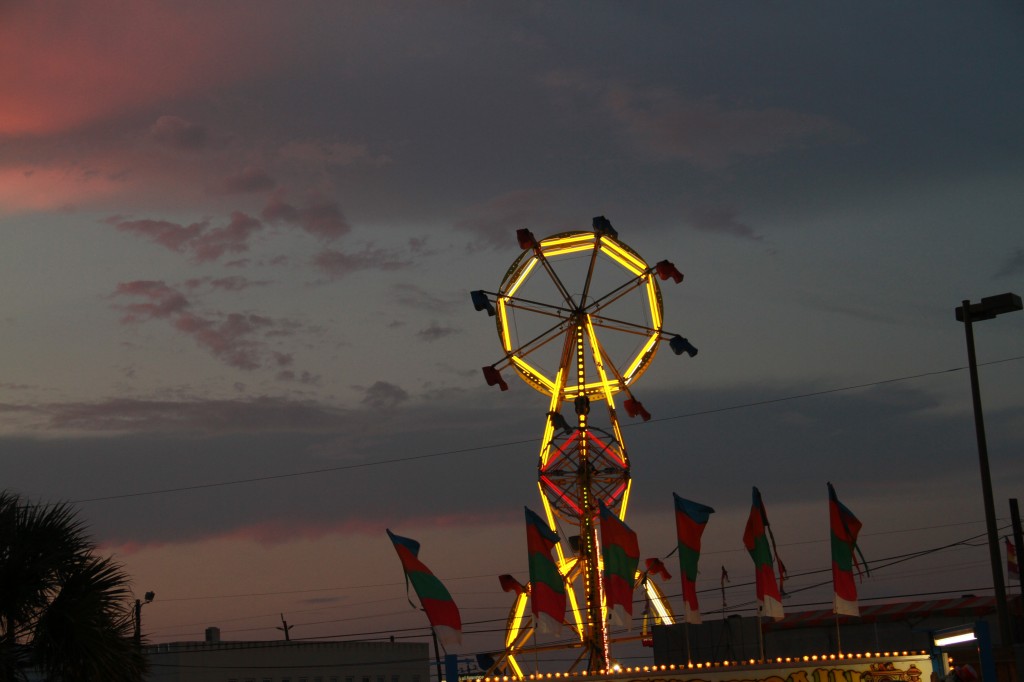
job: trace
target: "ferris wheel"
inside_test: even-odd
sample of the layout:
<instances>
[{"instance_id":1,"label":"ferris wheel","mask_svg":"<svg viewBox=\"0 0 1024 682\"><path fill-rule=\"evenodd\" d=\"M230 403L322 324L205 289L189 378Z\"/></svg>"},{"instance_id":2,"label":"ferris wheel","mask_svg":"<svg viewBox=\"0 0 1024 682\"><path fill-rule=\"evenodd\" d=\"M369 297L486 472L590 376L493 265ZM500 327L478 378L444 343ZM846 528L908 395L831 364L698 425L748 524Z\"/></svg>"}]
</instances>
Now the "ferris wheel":
<instances>
[{"instance_id":1,"label":"ferris wheel","mask_svg":"<svg viewBox=\"0 0 1024 682\"><path fill-rule=\"evenodd\" d=\"M508 390L502 371L510 368L527 384L549 399L538 465L538 486L550 526L560 522L577 528L569 553L557 544L559 567L568 584L580 578L586 608L576 608L575 592L569 591L578 633L593 670L605 669L609 662L608 639L598 575L600 559L596 539L600 503L625 519L631 484L629 460L620 429L615 402L620 393L626 415L647 421L652 417L633 393L632 387L650 366L662 341L667 341L674 354L694 356L698 350L683 336L663 332L663 307L659 280L680 283L684 276L666 259L652 266L622 241L608 220L601 216L593 219L593 231L570 231L537 240L527 228L516 231L521 253L508 269L497 291L471 291L474 308L494 317L504 356L482 370L487 384ZM515 669L514 650L525 642L524 634L508 632L505 659ZM591 407L605 403L606 418Z\"/></svg>"}]
</instances>

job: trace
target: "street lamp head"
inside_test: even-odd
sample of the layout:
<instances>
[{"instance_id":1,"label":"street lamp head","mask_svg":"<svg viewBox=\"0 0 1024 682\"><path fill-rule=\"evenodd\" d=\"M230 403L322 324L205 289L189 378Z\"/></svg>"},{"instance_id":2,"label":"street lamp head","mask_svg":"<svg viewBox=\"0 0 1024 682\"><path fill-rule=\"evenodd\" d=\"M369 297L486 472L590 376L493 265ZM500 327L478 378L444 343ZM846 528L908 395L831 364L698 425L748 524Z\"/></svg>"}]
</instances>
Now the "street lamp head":
<instances>
[{"instance_id":1,"label":"street lamp head","mask_svg":"<svg viewBox=\"0 0 1024 682\"><path fill-rule=\"evenodd\" d=\"M155 597L155 592L151 591L147 591L144 596L145 600L145 603L149 603L153 601Z\"/></svg>"},{"instance_id":2,"label":"street lamp head","mask_svg":"<svg viewBox=\"0 0 1024 682\"><path fill-rule=\"evenodd\" d=\"M967 305L970 322L992 319L999 315L1024 309L1021 297L1015 294L1008 292L1000 295L981 298L981 302ZM956 321L965 322L964 310L965 306L961 305L955 309Z\"/></svg>"}]
</instances>

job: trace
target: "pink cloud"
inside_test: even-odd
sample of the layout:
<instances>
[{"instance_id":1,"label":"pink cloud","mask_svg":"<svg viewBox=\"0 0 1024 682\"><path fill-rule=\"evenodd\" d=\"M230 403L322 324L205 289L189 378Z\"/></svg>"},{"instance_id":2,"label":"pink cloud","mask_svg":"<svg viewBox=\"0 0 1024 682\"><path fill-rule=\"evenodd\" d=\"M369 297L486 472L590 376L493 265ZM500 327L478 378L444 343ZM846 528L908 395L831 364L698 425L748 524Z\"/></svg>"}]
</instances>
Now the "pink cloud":
<instances>
[{"instance_id":1,"label":"pink cloud","mask_svg":"<svg viewBox=\"0 0 1024 682\"><path fill-rule=\"evenodd\" d=\"M347 166L360 162L365 162L377 166L383 166L391 162L390 156L382 155L372 155L365 144L344 142L329 140L306 139L289 141L278 150L282 158L322 167L339 166Z\"/></svg>"},{"instance_id":2,"label":"pink cloud","mask_svg":"<svg viewBox=\"0 0 1024 682\"><path fill-rule=\"evenodd\" d=\"M158 142L175 149L196 150L204 148L208 144L209 136L206 127L175 116L163 115L154 123L150 130L151 137Z\"/></svg>"},{"instance_id":3,"label":"pink cloud","mask_svg":"<svg viewBox=\"0 0 1024 682\"><path fill-rule=\"evenodd\" d=\"M225 194L240 194L261 192L271 190L276 186L275 180L269 176L263 168L251 165L244 168L239 172L224 179L219 190Z\"/></svg>"},{"instance_id":4,"label":"pink cloud","mask_svg":"<svg viewBox=\"0 0 1024 682\"><path fill-rule=\"evenodd\" d=\"M113 197L124 191L124 182L110 173L98 172L96 168L65 162L49 167L43 167L33 163L20 164L15 161L5 160L6 167L0 167L0 214L23 210L70 210L82 205ZM0 118L2 118L2 104L0 104Z\"/></svg>"},{"instance_id":5,"label":"pink cloud","mask_svg":"<svg viewBox=\"0 0 1024 682\"><path fill-rule=\"evenodd\" d=\"M300 228L310 234L326 241L331 241L347 234L352 229L336 202L331 202L315 197L308 206L300 208L285 201L283 193L278 191L271 199L261 212L261 217L274 224L283 223Z\"/></svg>"},{"instance_id":6,"label":"pink cloud","mask_svg":"<svg viewBox=\"0 0 1024 682\"><path fill-rule=\"evenodd\" d=\"M31 410L47 416L52 428L103 432L161 433L166 432L212 434L279 432L307 432L330 433L350 427L355 421L348 413L327 406L281 398L264 397L244 400L137 400L121 398L98 402L56 403L34 406Z\"/></svg>"},{"instance_id":7,"label":"pink cloud","mask_svg":"<svg viewBox=\"0 0 1024 682\"><path fill-rule=\"evenodd\" d=\"M229 366L245 370L254 370L267 365L280 365L281 353L266 352L265 334L272 332L291 333L296 323L287 322L283 325L268 317L253 314L237 313L202 315L193 312L187 298L177 290L159 281L142 280L119 283L114 295L142 297L144 302L118 305L127 312L122 319L123 323L139 323L154 319L167 319L174 329L190 337L201 347Z\"/></svg>"},{"instance_id":8,"label":"pink cloud","mask_svg":"<svg viewBox=\"0 0 1024 682\"><path fill-rule=\"evenodd\" d=\"M148 300L143 303L135 303L124 306L128 313L121 321L126 322L136 322L152 318L163 319L182 312L189 306L188 300L179 292L160 281L141 280L137 281L119 283L116 288L115 295L138 296Z\"/></svg>"},{"instance_id":9,"label":"pink cloud","mask_svg":"<svg viewBox=\"0 0 1024 682\"><path fill-rule=\"evenodd\" d=\"M334 279L340 279L356 271L372 269L377 270L394 270L407 267L410 262L401 259L393 252L378 249L366 248L360 253L346 253L331 249L326 249L317 254L313 260L314 265L325 274Z\"/></svg>"},{"instance_id":10,"label":"pink cloud","mask_svg":"<svg viewBox=\"0 0 1024 682\"><path fill-rule=\"evenodd\" d=\"M214 290L231 291L229 292L241 291L256 286L264 286L272 283L267 280L250 280L244 277L238 276L227 276L229 277L214 278L208 277L187 279L182 285L189 290L196 290L208 286Z\"/></svg>"},{"instance_id":11,"label":"pink cloud","mask_svg":"<svg viewBox=\"0 0 1024 682\"><path fill-rule=\"evenodd\" d=\"M120 221L116 218L110 218L107 222L113 222L119 231L130 233L145 237L173 251L180 252L184 251L189 243L197 239L208 226L208 221L192 224L185 226L167 221L146 219Z\"/></svg>"},{"instance_id":12,"label":"pink cloud","mask_svg":"<svg viewBox=\"0 0 1024 682\"><path fill-rule=\"evenodd\" d=\"M742 106L723 101L717 97L687 98L668 88L641 88L618 82L601 80L579 72L559 71L548 74L541 82L554 94L589 110L604 111L636 147L652 157L667 159L682 159L706 170L720 171L742 157L767 155L810 144L849 142L856 139L856 134L841 122L809 112L772 106Z\"/></svg>"},{"instance_id":13,"label":"pink cloud","mask_svg":"<svg viewBox=\"0 0 1024 682\"><path fill-rule=\"evenodd\" d=\"M819 115L779 107L745 108L724 105L716 96L690 100L664 90L642 91L615 85L605 92L604 105L610 113L638 143L656 156L684 159L708 170L723 169L739 157L774 154L788 148L800 147L814 140L833 142L852 138L851 131L840 123Z\"/></svg>"},{"instance_id":14,"label":"pink cloud","mask_svg":"<svg viewBox=\"0 0 1024 682\"><path fill-rule=\"evenodd\" d=\"M215 261L226 253L235 253L247 251L249 237L263 226L260 221L241 212L232 212L230 222L225 227L210 229L208 220L186 226L162 220L125 220L118 216L109 217L106 222L115 226L117 230L145 237L175 252L191 254L196 262Z\"/></svg>"},{"instance_id":15,"label":"pink cloud","mask_svg":"<svg viewBox=\"0 0 1024 682\"><path fill-rule=\"evenodd\" d=\"M221 360L230 366L245 370L254 370L261 366L259 345L250 338L259 329L274 325L272 321L261 316L236 313L227 314L220 322L185 313L173 320L175 328L193 337L197 344L206 348Z\"/></svg>"},{"instance_id":16,"label":"pink cloud","mask_svg":"<svg viewBox=\"0 0 1024 682\"><path fill-rule=\"evenodd\" d=\"M191 246L197 262L203 262L217 260L226 252L243 252L248 250L248 240L251 234L262 227L259 221L243 213L235 211L231 215L231 219L228 225L224 227L206 231L191 242Z\"/></svg>"},{"instance_id":17,"label":"pink cloud","mask_svg":"<svg viewBox=\"0 0 1024 682\"><path fill-rule=\"evenodd\" d=\"M0 135L37 135L64 131L180 96L223 85L274 66L281 51L269 48L287 15L271 11L252 12L247 6L217 3L194 5L119 2L115 0L97 0L85 3L68 3L57 11L49 5L34 3L5 3L0 30L0 82L4 82L4 97L0 107ZM245 25L247 30L231 32L231 41L223 40L228 26Z\"/></svg>"},{"instance_id":18,"label":"pink cloud","mask_svg":"<svg viewBox=\"0 0 1024 682\"><path fill-rule=\"evenodd\" d=\"M469 247L473 250L484 248L516 248L516 230L525 227L536 230L540 227L542 232L548 228L571 227L557 217L556 198L554 193L546 189L532 188L507 192L466 208L462 211L463 217L454 222L454 227L474 234L477 238Z\"/></svg>"}]
</instances>

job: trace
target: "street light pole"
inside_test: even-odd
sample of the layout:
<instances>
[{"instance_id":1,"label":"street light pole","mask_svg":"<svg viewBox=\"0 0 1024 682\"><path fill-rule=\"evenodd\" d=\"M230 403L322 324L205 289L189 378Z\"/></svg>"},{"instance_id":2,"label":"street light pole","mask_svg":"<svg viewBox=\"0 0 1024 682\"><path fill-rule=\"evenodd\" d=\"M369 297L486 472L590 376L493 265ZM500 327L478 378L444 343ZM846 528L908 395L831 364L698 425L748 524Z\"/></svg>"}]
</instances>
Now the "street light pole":
<instances>
[{"instance_id":1,"label":"street light pole","mask_svg":"<svg viewBox=\"0 0 1024 682\"><path fill-rule=\"evenodd\" d=\"M151 591L144 593L145 601L138 599L135 600L134 613L134 634L133 639L136 647L141 648L141 616L142 606L152 602L155 597L155 593Z\"/></svg>"},{"instance_id":2,"label":"street light pole","mask_svg":"<svg viewBox=\"0 0 1024 682\"><path fill-rule=\"evenodd\" d=\"M967 299L955 311L957 320L964 323L966 338L978 453L988 541L1000 636L1001 647L1009 647L1013 645L1001 558L983 416L973 333L973 322L994 318L999 314L1022 310L1021 298L1010 292L1002 295L985 298L978 304L971 304Z\"/></svg>"}]
</instances>

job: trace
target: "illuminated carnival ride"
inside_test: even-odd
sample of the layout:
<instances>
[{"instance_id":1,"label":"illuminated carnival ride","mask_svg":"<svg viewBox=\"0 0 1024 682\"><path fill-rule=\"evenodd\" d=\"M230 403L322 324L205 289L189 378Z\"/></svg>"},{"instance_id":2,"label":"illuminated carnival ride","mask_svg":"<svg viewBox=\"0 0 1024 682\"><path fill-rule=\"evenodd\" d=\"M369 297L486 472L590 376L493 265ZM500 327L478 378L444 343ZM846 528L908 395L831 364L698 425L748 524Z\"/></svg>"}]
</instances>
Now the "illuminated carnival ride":
<instances>
[{"instance_id":1,"label":"illuminated carnival ride","mask_svg":"<svg viewBox=\"0 0 1024 682\"><path fill-rule=\"evenodd\" d=\"M696 356L697 350L684 337L663 332L663 306L658 279L682 282L683 276L669 260L650 265L622 241L604 216L593 219L593 231L563 232L538 241L528 229L519 229L516 236L523 252L508 269L497 292L471 291L473 306L495 318L503 353L499 361L482 369L488 385L509 388L500 372L511 367L525 383L550 398L538 460L538 485L547 522L566 541L555 545L558 570L565 581L573 638L570 644L556 646L582 649L571 670L586 660L589 671L609 670L614 664L610 651L611 642L638 637L610 637L602 580L599 501L624 522L631 488L629 459L617 417L616 396L629 417L650 420L650 415L630 389L650 366L662 341L667 341L674 354ZM518 592L508 618L503 652L496 655L487 673L524 677L516 655L555 647L526 646L534 636L536 624L526 608L529 585ZM648 571L636 571L635 586L643 589L646 601L643 623L674 623L674 615Z\"/></svg>"}]
</instances>

